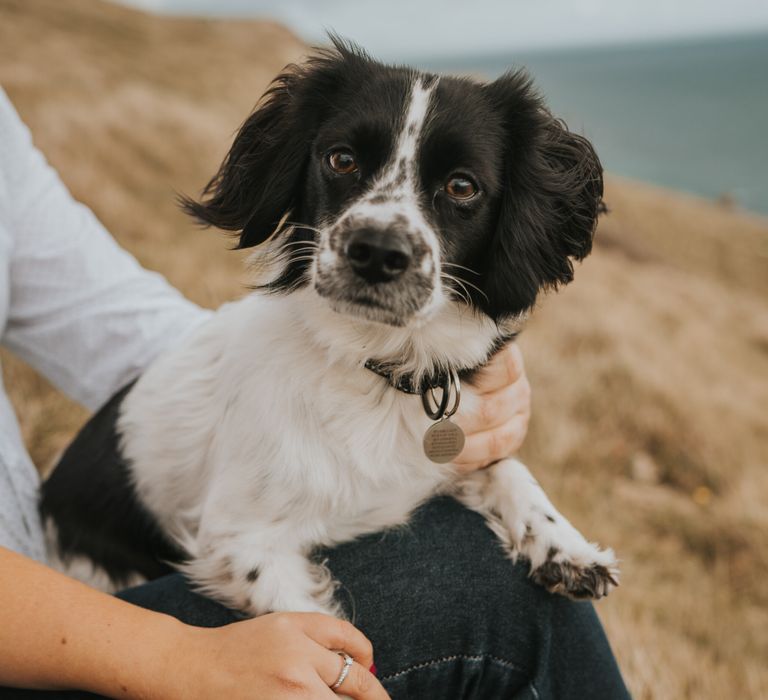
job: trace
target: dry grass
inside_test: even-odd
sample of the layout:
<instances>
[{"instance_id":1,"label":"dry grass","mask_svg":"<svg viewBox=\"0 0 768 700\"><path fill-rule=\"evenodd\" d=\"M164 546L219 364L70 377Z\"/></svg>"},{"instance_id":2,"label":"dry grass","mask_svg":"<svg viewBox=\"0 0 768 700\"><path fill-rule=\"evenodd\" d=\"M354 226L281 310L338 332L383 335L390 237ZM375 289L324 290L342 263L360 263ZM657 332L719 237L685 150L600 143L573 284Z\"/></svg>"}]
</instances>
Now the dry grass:
<instances>
[{"instance_id":1,"label":"dry grass","mask_svg":"<svg viewBox=\"0 0 768 700\"><path fill-rule=\"evenodd\" d=\"M768 222L699 200L612 178L607 195L613 212L601 223L596 251L581 268L573 285L543 303L522 340L534 389L535 416L524 454L557 503L589 534L616 547L623 559L624 586L599 607L632 690L638 699L768 697L768 392ZM273 74L304 49L285 29L266 23L188 21L158 18L89 0L0 0L0 78L44 151L77 197L89 204L123 245L201 304L214 305L243 292L240 260L222 237L194 230L174 208L173 190L195 192L213 171L233 132ZM31 453L41 469L81 423L85 416L17 360L4 354L4 373Z\"/></svg>"}]
</instances>

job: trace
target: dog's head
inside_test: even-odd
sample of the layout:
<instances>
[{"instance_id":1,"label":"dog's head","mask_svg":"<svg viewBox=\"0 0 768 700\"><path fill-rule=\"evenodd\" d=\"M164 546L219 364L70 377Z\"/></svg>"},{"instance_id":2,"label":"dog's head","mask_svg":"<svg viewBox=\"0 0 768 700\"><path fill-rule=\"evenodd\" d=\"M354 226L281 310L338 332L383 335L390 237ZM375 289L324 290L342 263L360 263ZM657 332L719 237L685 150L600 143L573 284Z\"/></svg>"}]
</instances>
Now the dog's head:
<instances>
[{"instance_id":1,"label":"dog's head","mask_svg":"<svg viewBox=\"0 0 768 700\"><path fill-rule=\"evenodd\" d=\"M498 322L530 309L541 289L569 282L573 274L572 260L589 254L603 189L601 165L590 144L551 115L523 72L510 73L488 84L381 65L357 49L335 39L335 49L319 53L301 66L290 67L274 81L260 105L242 126L220 170L205 189L203 202L185 200L184 207L202 222L239 233L239 248L256 246L268 240L282 252L283 265L269 288L279 291L310 285L336 312L401 327L428 318L446 304L467 304Z\"/></svg>"}]
</instances>

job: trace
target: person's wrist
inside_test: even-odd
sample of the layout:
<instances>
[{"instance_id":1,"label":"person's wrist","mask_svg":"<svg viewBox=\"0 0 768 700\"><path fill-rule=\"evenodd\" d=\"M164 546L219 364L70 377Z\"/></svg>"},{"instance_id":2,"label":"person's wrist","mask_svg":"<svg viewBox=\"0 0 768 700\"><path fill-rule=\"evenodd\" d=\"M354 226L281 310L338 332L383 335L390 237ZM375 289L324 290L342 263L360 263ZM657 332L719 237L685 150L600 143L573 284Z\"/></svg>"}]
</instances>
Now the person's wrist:
<instances>
[{"instance_id":1,"label":"person's wrist","mask_svg":"<svg viewBox=\"0 0 768 700\"><path fill-rule=\"evenodd\" d=\"M131 685L139 691L134 695L133 691L128 696L144 698L148 700L173 700L193 697L189 690L195 687L195 670L200 666L195 661L199 656L197 637L202 630L183 623L173 617L152 612L152 624L148 626L144 640L131 640L134 647L139 647L143 650L137 663L131 664Z\"/></svg>"},{"instance_id":2,"label":"person's wrist","mask_svg":"<svg viewBox=\"0 0 768 700\"><path fill-rule=\"evenodd\" d=\"M241 680L232 676L230 664L220 661L217 657L222 653L228 632L226 627L204 628L184 624L170 617L171 624L162 632L161 653L154 658L152 680L145 690L147 700L192 700L213 697L230 697L233 689Z\"/></svg>"},{"instance_id":3,"label":"person's wrist","mask_svg":"<svg viewBox=\"0 0 768 700\"><path fill-rule=\"evenodd\" d=\"M169 616L121 603L122 615L114 616L111 623L105 620L104 625L113 630L103 638L85 646L69 665L67 671L53 687L82 690L109 697L120 698L138 698L149 700L168 700L185 697L180 681L183 671L178 662L180 649L184 647L189 627Z\"/></svg>"}]
</instances>

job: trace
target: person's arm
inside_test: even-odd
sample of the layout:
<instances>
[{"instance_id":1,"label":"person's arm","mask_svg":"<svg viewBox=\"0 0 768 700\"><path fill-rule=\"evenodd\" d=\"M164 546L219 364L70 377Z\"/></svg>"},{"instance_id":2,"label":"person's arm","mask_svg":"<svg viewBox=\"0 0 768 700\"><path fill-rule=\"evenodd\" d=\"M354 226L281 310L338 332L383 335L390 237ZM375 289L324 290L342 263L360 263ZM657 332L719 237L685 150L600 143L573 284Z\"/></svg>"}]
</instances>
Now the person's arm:
<instances>
[{"instance_id":1,"label":"person's arm","mask_svg":"<svg viewBox=\"0 0 768 700\"><path fill-rule=\"evenodd\" d=\"M12 244L8 263L10 280L9 316L1 341L58 386L66 394L94 410L128 382L136 377L160 351L183 336L209 315L187 300L160 275L143 269L132 256L120 248L90 210L74 200L56 173L33 145L28 129L24 126L4 92L0 88L0 226L10 233Z\"/></svg>"},{"instance_id":2,"label":"person's arm","mask_svg":"<svg viewBox=\"0 0 768 700\"><path fill-rule=\"evenodd\" d=\"M80 689L115 698L202 700L208 698L289 700L302 697L338 698L329 688L338 677L343 661L332 649L345 649L356 661L339 692L365 700L384 700L389 696L369 670L373 662L371 643L349 623L318 614L273 614L215 629L192 628L169 616L145 610L88 587L18 554L0 547L0 685L44 689Z\"/></svg>"}]
</instances>

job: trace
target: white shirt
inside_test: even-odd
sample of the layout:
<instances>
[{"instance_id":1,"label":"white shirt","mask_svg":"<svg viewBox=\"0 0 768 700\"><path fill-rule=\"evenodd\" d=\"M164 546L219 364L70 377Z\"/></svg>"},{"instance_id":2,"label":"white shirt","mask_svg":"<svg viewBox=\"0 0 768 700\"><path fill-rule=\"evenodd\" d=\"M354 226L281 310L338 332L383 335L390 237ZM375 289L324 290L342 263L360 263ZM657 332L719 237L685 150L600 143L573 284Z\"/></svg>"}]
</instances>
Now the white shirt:
<instances>
[{"instance_id":1,"label":"white shirt","mask_svg":"<svg viewBox=\"0 0 768 700\"><path fill-rule=\"evenodd\" d=\"M33 145L30 136L4 92L0 88L0 342L52 381L59 389L92 410L100 406L116 391L137 376L160 351L196 326L210 314L185 299L159 275L142 269L133 257L119 247L90 210L73 199L57 175ZM19 428L3 386L0 382L0 545L44 561L45 555L37 507L38 475L22 443Z\"/></svg>"}]
</instances>

